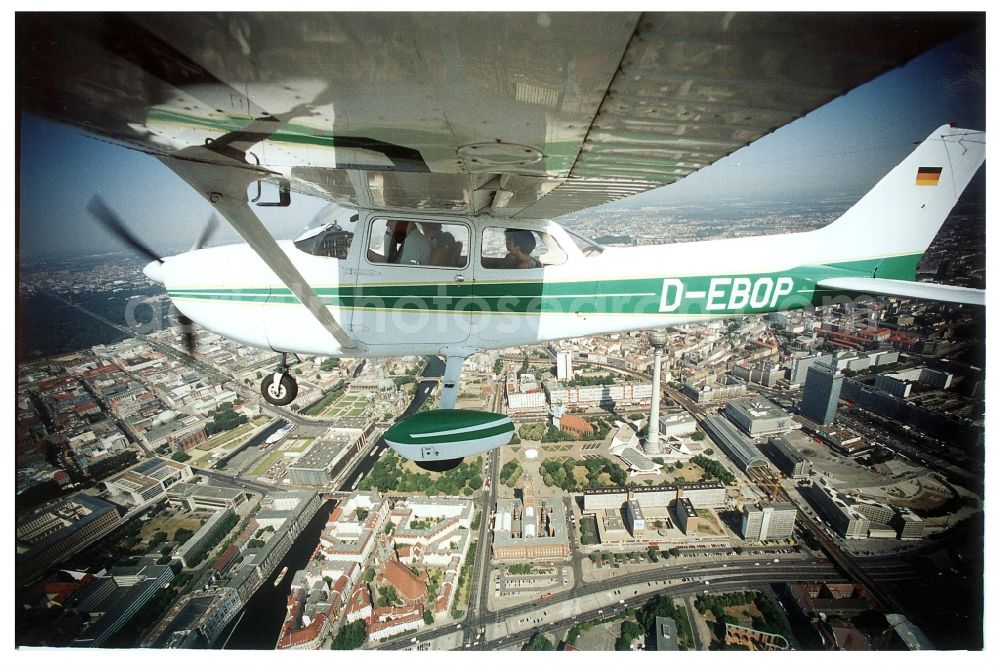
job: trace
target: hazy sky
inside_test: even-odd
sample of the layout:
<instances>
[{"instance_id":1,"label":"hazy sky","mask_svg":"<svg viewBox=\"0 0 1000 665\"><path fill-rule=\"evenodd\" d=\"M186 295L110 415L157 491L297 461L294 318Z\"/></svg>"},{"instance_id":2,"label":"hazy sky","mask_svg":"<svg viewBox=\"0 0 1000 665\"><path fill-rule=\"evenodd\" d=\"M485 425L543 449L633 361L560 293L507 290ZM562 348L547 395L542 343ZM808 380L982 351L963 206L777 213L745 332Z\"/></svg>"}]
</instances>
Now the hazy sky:
<instances>
[{"instance_id":1,"label":"hazy sky","mask_svg":"<svg viewBox=\"0 0 1000 665\"><path fill-rule=\"evenodd\" d=\"M884 75L674 185L632 198L626 205L697 201L710 206L713 199L734 198L761 200L809 195L863 193L936 127L952 121L966 128L985 129L985 59L983 34L968 34L930 51L905 66ZM51 122L25 114L21 122L19 248L23 259L116 250L120 248L85 212L86 202L98 191L151 246L161 251L194 241L212 212L210 205L152 156L95 140ZM293 237L326 202L293 194L291 208L254 208L277 238ZM234 231L223 223L211 244L240 241Z\"/></svg>"}]
</instances>

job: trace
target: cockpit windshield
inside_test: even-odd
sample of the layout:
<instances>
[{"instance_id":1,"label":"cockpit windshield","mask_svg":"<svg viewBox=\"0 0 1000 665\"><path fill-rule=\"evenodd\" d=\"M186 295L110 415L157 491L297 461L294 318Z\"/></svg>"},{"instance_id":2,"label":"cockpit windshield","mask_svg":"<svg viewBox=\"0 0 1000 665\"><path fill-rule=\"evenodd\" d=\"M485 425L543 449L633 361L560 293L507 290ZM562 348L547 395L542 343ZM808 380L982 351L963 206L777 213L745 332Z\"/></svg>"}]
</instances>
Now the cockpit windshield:
<instances>
[{"instance_id":1,"label":"cockpit windshield","mask_svg":"<svg viewBox=\"0 0 1000 665\"><path fill-rule=\"evenodd\" d=\"M294 241L295 246L300 250L312 255L346 259L351 245L359 217L357 212L332 204L322 209L307 226L306 230Z\"/></svg>"},{"instance_id":2,"label":"cockpit windshield","mask_svg":"<svg viewBox=\"0 0 1000 665\"><path fill-rule=\"evenodd\" d=\"M584 256L598 256L604 251L604 247L598 243L577 232L562 226L563 230L567 233Z\"/></svg>"}]
</instances>

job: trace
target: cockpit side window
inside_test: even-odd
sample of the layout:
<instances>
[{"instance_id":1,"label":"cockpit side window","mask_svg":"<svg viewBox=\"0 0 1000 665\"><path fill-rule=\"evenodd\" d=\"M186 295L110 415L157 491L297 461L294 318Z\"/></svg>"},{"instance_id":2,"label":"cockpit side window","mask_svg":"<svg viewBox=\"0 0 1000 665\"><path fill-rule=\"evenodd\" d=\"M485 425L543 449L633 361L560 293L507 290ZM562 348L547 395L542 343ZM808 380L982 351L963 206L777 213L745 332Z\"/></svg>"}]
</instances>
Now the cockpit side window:
<instances>
[{"instance_id":1,"label":"cockpit side window","mask_svg":"<svg viewBox=\"0 0 1000 665\"><path fill-rule=\"evenodd\" d=\"M539 231L509 227L486 227L483 232L482 255L481 263L484 268L499 269L532 269L563 264L567 259L566 253L550 234Z\"/></svg>"}]
</instances>

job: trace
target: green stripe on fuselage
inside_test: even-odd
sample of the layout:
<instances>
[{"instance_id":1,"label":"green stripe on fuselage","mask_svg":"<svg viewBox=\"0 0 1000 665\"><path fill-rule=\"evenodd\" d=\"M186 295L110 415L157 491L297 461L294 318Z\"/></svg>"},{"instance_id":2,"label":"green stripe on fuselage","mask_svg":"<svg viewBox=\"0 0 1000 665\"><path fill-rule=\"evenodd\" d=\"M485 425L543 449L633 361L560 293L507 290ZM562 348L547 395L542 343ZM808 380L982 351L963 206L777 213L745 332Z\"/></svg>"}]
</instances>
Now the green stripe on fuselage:
<instances>
[{"instance_id":1,"label":"green stripe on fuselage","mask_svg":"<svg viewBox=\"0 0 1000 665\"><path fill-rule=\"evenodd\" d=\"M883 257L819 266L805 266L771 274L632 278L615 280L476 282L437 282L348 284L316 287L315 291L326 306L376 311L520 315L587 313L598 315L670 314L674 316L720 316L765 313L822 304L822 298L836 295L826 290L815 291L815 283L826 278L864 275L895 279L912 279L920 254L895 257ZM297 298L284 286L272 289L260 288L235 289L213 288L167 290L170 297L179 300L206 300L276 304L298 304Z\"/></svg>"},{"instance_id":2,"label":"green stripe on fuselage","mask_svg":"<svg viewBox=\"0 0 1000 665\"><path fill-rule=\"evenodd\" d=\"M868 259L836 263L830 266L839 269L862 273L866 276L888 279L911 281L915 279L917 266L923 255L922 253L886 257L876 257Z\"/></svg>"}]
</instances>

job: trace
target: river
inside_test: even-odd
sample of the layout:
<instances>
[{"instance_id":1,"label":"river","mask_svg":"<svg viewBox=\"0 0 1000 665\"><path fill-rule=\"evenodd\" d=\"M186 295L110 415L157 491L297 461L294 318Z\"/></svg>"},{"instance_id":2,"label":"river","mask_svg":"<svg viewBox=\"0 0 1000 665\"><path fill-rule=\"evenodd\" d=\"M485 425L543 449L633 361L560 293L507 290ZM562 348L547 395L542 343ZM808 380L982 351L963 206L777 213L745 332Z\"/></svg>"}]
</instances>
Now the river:
<instances>
[{"instance_id":1,"label":"river","mask_svg":"<svg viewBox=\"0 0 1000 665\"><path fill-rule=\"evenodd\" d=\"M253 595L242 612L233 622L238 622L234 630L232 624L222 632L214 648L273 650L286 614L286 601L295 571L304 569L319 540L320 533L337 501L326 502L310 521L272 574ZM431 393L444 369L444 361L432 356L422 375L428 379L419 383L413 400L403 415L406 416L416 412ZM354 471L348 476L339 489L349 492L371 470L386 445L382 436ZM285 565L289 568L286 576L276 588L272 583ZM233 634L226 640L231 630Z\"/></svg>"}]
</instances>

